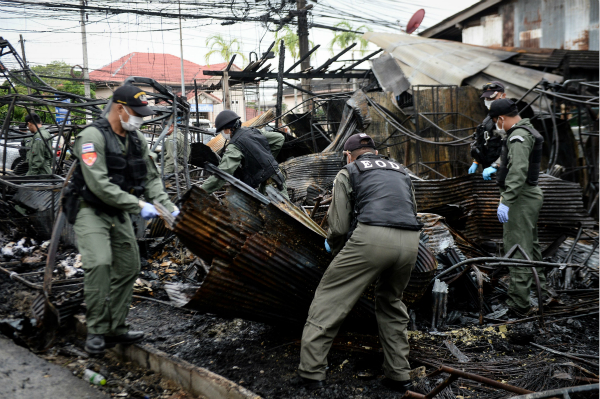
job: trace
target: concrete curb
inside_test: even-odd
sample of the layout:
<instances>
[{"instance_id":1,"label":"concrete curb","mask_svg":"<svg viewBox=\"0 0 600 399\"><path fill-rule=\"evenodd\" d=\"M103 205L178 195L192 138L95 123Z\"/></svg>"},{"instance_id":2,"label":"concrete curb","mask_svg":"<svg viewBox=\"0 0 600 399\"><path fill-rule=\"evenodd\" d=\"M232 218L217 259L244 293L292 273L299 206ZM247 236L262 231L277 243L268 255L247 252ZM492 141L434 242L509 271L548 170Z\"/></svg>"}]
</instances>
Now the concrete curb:
<instances>
[{"instance_id":1,"label":"concrete curb","mask_svg":"<svg viewBox=\"0 0 600 399\"><path fill-rule=\"evenodd\" d=\"M261 399L261 397L233 382L221 376L210 371L169 355L146 344L142 345L137 344L128 346L118 345L110 350L118 356L139 366L156 372L171 380L177 385L191 394L200 395L213 399ZM86 333L85 316L75 316L77 334L85 337Z\"/></svg>"}]
</instances>

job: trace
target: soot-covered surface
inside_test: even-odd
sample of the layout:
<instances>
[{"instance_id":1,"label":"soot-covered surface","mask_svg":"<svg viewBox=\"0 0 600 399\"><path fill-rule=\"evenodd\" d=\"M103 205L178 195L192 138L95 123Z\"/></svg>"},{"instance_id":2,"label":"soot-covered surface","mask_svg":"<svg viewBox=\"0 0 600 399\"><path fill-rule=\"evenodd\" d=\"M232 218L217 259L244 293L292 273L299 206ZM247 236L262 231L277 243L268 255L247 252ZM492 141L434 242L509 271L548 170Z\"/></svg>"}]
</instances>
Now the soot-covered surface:
<instances>
[{"instance_id":1,"label":"soot-covered surface","mask_svg":"<svg viewBox=\"0 0 600 399\"><path fill-rule=\"evenodd\" d=\"M145 330L149 334L146 342L161 350L219 374L266 398L340 398L397 398L398 394L382 386L382 355L377 349L378 343L375 337L352 335L341 335L329 355L329 368L327 376L327 388L311 392L291 386L290 381L295 375L299 361L299 341L301 334L300 329L289 329L236 319L229 320L149 302L136 302L130 314L130 321L133 327ZM540 350L528 344L533 342L565 352L593 355L598 355L598 317L587 317L550 324L544 333L532 322L500 329L492 327L476 327L458 328L439 335L431 335L425 332L410 332L411 357L425 362L411 361L412 368L426 364L428 372L441 363L454 367L466 367L469 372L485 375L485 368L497 370L503 381L536 391L586 383L580 379L592 376L569 364L569 360ZM455 394L473 398L507 398L507 393L466 381L455 387ZM444 345L444 340L450 340L473 361L471 365L459 365ZM432 378L415 390L425 393L439 382ZM597 373L598 369L579 363L593 373Z\"/></svg>"}]
</instances>

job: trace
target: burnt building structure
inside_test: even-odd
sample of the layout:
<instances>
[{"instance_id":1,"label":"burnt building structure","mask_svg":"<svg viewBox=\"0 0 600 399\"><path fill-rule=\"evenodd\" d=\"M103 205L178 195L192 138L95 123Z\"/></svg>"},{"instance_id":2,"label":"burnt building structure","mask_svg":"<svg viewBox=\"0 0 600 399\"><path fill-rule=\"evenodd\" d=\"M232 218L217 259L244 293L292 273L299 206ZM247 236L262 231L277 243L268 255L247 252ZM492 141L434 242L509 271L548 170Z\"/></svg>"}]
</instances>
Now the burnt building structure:
<instances>
[{"instance_id":1,"label":"burnt building structure","mask_svg":"<svg viewBox=\"0 0 600 399\"><path fill-rule=\"evenodd\" d=\"M512 60L522 66L560 74L566 79L583 78L590 80L598 80L599 20L599 1L590 0L483 0L457 13L420 33L422 37L442 39L518 52L520 54Z\"/></svg>"}]
</instances>

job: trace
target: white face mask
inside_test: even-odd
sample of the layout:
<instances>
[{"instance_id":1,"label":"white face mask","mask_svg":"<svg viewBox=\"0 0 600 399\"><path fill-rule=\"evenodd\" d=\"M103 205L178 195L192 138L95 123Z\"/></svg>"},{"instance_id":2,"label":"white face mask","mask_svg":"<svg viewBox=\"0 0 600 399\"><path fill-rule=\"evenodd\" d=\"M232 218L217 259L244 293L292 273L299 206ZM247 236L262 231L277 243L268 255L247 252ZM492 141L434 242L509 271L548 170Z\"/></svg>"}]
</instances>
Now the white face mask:
<instances>
[{"instance_id":1,"label":"white face mask","mask_svg":"<svg viewBox=\"0 0 600 399\"><path fill-rule=\"evenodd\" d=\"M138 130L141 126L143 122L143 118L141 117L132 115L128 112L126 107L123 107L123 108L128 116L128 121L123 121L120 114L119 116L121 123L122 128L127 131L134 131Z\"/></svg>"},{"instance_id":2,"label":"white face mask","mask_svg":"<svg viewBox=\"0 0 600 399\"><path fill-rule=\"evenodd\" d=\"M227 133L223 132L221 133L226 140L229 140L230 138L230 134L225 134Z\"/></svg>"},{"instance_id":3,"label":"white face mask","mask_svg":"<svg viewBox=\"0 0 600 399\"><path fill-rule=\"evenodd\" d=\"M498 122L500 122L501 118L499 117L496 123L496 131L501 134L505 134L507 132L502 128L504 127L500 128L500 125L499 127ZM502 118L503 123L501 124L504 125L504 119Z\"/></svg>"},{"instance_id":4,"label":"white face mask","mask_svg":"<svg viewBox=\"0 0 600 399\"><path fill-rule=\"evenodd\" d=\"M491 108L491 104L492 104L494 100L484 99L484 103L488 110Z\"/></svg>"}]
</instances>

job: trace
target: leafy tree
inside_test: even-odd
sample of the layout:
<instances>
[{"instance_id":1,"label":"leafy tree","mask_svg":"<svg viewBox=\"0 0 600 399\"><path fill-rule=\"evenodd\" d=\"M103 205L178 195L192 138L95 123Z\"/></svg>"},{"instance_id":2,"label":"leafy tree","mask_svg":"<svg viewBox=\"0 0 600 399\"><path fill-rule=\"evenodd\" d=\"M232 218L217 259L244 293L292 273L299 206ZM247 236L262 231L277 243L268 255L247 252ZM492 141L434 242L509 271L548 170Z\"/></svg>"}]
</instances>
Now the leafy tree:
<instances>
[{"instance_id":1,"label":"leafy tree","mask_svg":"<svg viewBox=\"0 0 600 399\"><path fill-rule=\"evenodd\" d=\"M223 60L227 62L231 59L234 54L240 55L245 64L247 59L245 55L240 51L240 43L237 38L232 39L228 40L224 38L221 34L214 34L208 38L207 42L211 50L205 55L205 61L208 65L210 57L214 54L219 54Z\"/></svg>"},{"instance_id":2,"label":"leafy tree","mask_svg":"<svg viewBox=\"0 0 600 399\"><path fill-rule=\"evenodd\" d=\"M57 90L82 96L86 95L83 82L75 80L70 80L74 78L71 75L71 66L62 61L54 61L48 64L36 66L30 68L49 86ZM46 124L53 123L53 117L47 113L46 107L35 107L30 110L39 114L42 120L42 123ZM15 107L13 114L13 121L24 121L27 114L25 108L19 107ZM26 86L20 85L16 85L17 92L24 95L28 94ZM7 108L0 110L0 120L3 120L6 116ZM95 85L91 84L90 90L92 98L95 98ZM74 123L85 124L85 118L75 119ZM83 77L80 71L74 73L77 79ZM71 119L77 118L78 114L72 114ZM9 86L9 82L5 81L2 86ZM54 111L54 107L50 107L50 111ZM3 89L1 93L7 93Z\"/></svg>"},{"instance_id":3,"label":"leafy tree","mask_svg":"<svg viewBox=\"0 0 600 399\"><path fill-rule=\"evenodd\" d=\"M353 43L358 41L359 43L360 52L363 53L365 52L367 48L369 43L367 40L363 39L361 35L357 33L351 32L338 31L330 43L330 50L333 55L334 53L334 46L337 44L342 49L347 47ZM357 31L362 29L366 31L371 31L371 28L367 27L366 25L362 25L355 28L347 21L344 20L333 26L340 28L348 30Z\"/></svg>"}]
</instances>

